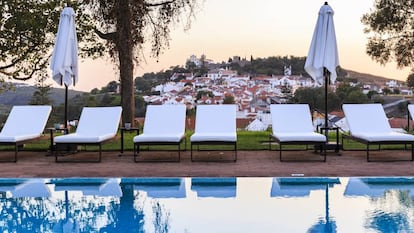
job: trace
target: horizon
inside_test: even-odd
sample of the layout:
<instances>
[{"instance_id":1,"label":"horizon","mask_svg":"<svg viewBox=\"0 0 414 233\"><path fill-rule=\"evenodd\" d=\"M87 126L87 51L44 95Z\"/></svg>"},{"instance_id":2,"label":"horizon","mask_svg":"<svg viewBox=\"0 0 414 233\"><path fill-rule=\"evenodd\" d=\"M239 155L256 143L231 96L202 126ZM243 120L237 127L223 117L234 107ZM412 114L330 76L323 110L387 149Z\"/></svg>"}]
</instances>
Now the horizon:
<instances>
[{"instance_id":1,"label":"horizon","mask_svg":"<svg viewBox=\"0 0 414 233\"><path fill-rule=\"evenodd\" d=\"M237 56L249 58L263 58L275 56L287 56L306 57L308 52L319 10L325 1L309 1L293 0L289 1L273 0L258 0L254 2L243 0L206 0L196 13L189 30L184 31L186 20L171 28L169 47L157 59L150 56L150 45L146 43L142 52L143 58L134 71L134 78L150 72L157 72L168 69L172 66L184 66L187 58L193 55L199 57L203 54L215 62L227 61L229 57ZM370 74L399 81L405 81L410 72L410 68L398 69L394 61L383 66L372 60L365 52L368 35L363 32L364 27L360 20L363 14L368 13L373 6L375 0L365 1L352 0L348 1L331 0L327 3L335 10L334 19L339 55L339 63L342 68L362 73ZM116 69L116 65L110 62L109 57L94 60L88 59L79 61L79 80L75 87L70 85L69 89L85 91L89 91L95 88L100 89L111 81L119 81L119 73ZM48 82L55 87L60 87L51 78Z\"/></svg>"}]
</instances>

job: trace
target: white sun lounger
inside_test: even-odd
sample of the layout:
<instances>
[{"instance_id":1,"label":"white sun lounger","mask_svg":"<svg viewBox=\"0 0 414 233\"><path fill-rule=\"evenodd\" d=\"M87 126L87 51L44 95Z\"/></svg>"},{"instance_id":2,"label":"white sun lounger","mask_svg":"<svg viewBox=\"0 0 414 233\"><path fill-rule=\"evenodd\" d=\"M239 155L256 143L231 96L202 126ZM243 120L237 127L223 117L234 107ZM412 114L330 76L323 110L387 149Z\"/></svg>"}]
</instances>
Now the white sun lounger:
<instances>
[{"instance_id":1,"label":"white sun lounger","mask_svg":"<svg viewBox=\"0 0 414 233\"><path fill-rule=\"evenodd\" d=\"M407 108L408 110L408 115L409 113L408 120L409 120L411 116L411 120L414 120L414 104L408 104ZM410 121L408 121L408 126L407 126L408 128L408 132L410 129Z\"/></svg>"},{"instance_id":2,"label":"white sun lounger","mask_svg":"<svg viewBox=\"0 0 414 233\"><path fill-rule=\"evenodd\" d=\"M326 162L326 149L325 145L327 141L326 135L314 132L311 116L310 109L308 104L272 104L270 107L272 123L272 134L269 136L278 143L280 147L279 150L279 157L281 162L282 160L283 145L320 145L323 152L323 162Z\"/></svg>"},{"instance_id":3,"label":"white sun lounger","mask_svg":"<svg viewBox=\"0 0 414 233\"><path fill-rule=\"evenodd\" d=\"M235 198L237 193L237 178L233 177L208 178L207 178L191 178L191 190L197 193L197 197L202 198L210 197L215 198Z\"/></svg>"},{"instance_id":4,"label":"white sun lounger","mask_svg":"<svg viewBox=\"0 0 414 233\"><path fill-rule=\"evenodd\" d=\"M414 178L410 177L357 177L351 177L348 181L344 194L345 197L351 197L364 196L374 198L383 197L388 190L394 190L409 191L409 195L414 198Z\"/></svg>"},{"instance_id":5,"label":"white sun lounger","mask_svg":"<svg viewBox=\"0 0 414 233\"><path fill-rule=\"evenodd\" d=\"M272 186L270 196L273 197L302 197L309 196L311 191L319 190L323 190L325 191L327 187L332 187L336 184L340 184L339 178L335 177L297 177L299 178L291 177L282 177L278 178L273 178Z\"/></svg>"},{"instance_id":6,"label":"white sun lounger","mask_svg":"<svg viewBox=\"0 0 414 233\"><path fill-rule=\"evenodd\" d=\"M107 196L114 197L122 197L122 190L120 186L120 178L58 178L56 179L52 179L51 182L55 186L54 189L56 191L80 191L83 195L92 196L99 196L103 197Z\"/></svg>"},{"instance_id":7,"label":"white sun lounger","mask_svg":"<svg viewBox=\"0 0 414 233\"><path fill-rule=\"evenodd\" d=\"M190 137L191 145L191 159L193 162L193 146L208 145L232 145L234 148L234 157L233 161L237 161L237 144L236 121L236 117L237 105L228 104L230 105L224 104L222 105L198 105L196 111L195 130L194 134Z\"/></svg>"},{"instance_id":8,"label":"white sun lounger","mask_svg":"<svg viewBox=\"0 0 414 233\"><path fill-rule=\"evenodd\" d=\"M411 161L414 161L414 135L392 131L384 110L381 104L343 104L343 109L349 128L350 138L366 145L367 161L370 161L369 147L370 145L393 144L411 144Z\"/></svg>"},{"instance_id":9,"label":"white sun lounger","mask_svg":"<svg viewBox=\"0 0 414 233\"><path fill-rule=\"evenodd\" d=\"M14 162L18 161L17 160L18 147L24 144L37 139L41 137L49 117L51 110L51 106L28 105L26 106L14 106L9 114L4 126L0 133L0 145L15 145Z\"/></svg>"},{"instance_id":10,"label":"white sun lounger","mask_svg":"<svg viewBox=\"0 0 414 233\"><path fill-rule=\"evenodd\" d=\"M133 138L134 146L134 162L162 161L160 160L138 160L137 158L140 152L140 146L144 145L148 146L153 145L178 145L178 157L176 161L180 161L180 153L181 149L180 147L182 142L185 138L185 129L186 105L148 105L146 111L145 120L142 134L138 135Z\"/></svg>"},{"instance_id":11,"label":"white sun lounger","mask_svg":"<svg viewBox=\"0 0 414 233\"><path fill-rule=\"evenodd\" d=\"M130 181L133 185L135 190L139 192L146 192L147 196L153 198L157 199L166 198L186 198L186 191L185 182L184 178L176 178L142 178L130 179Z\"/></svg>"},{"instance_id":12,"label":"white sun lounger","mask_svg":"<svg viewBox=\"0 0 414 233\"><path fill-rule=\"evenodd\" d=\"M45 179L35 178L28 179L24 178L19 178L13 179L5 178L0 180L0 192L10 192L12 198L47 198L51 196L50 189L45 183Z\"/></svg>"},{"instance_id":13,"label":"white sun lounger","mask_svg":"<svg viewBox=\"0 0 414 233\"><path fill-rule=\"evenodd\" d=\"M96 161L87 161L90 162L100 162L101 160L102 144L112 139L116 136L120 121L122 109L119 105L115 107L84 107L81 114L77 128L75 133L64 135L54 137L55 148L54 152L55 156L55 161L58 162L58 154L56 149L62 148L58 145L99 145L99 159Z\"/></svg>"}]
</instances>

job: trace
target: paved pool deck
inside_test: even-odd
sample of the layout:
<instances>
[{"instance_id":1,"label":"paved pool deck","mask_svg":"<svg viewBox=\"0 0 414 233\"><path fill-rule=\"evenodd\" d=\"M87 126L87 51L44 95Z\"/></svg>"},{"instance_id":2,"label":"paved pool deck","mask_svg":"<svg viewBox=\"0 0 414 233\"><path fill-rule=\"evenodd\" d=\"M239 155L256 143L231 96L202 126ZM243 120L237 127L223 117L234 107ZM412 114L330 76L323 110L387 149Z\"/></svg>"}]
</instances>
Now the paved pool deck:
<instances>
[{"instance_id":1,"label":"paved pool deck","mask_svg":"<svg viewBox=\"0 0 414 233\"><path fill-rule=\"evenodd\" d=\"M338 154L334 152L328 152L327 162L298 161L302 160L317 160L322 158L320 154L307 151L283 152L284 159L288 159L292 162L280 162L278 151L259 150L261 151L238 151L238 157L237 162L224 162L233 156L232 152L198 152L194 154L196 159L218 160L205 162L191 162L189 151L181 152L181 162L152 162L134 163L132 151L128 151L121 157L117 151L107 151L102 153L102 161L98 163L73 162L61 163L55 163L55 157L47 156L45 152L35 152L25 151L19 152L17 163L9 162L0 163L0 177L133 177L276 177L297 175L304 176L337 176L341 177L358 176L414 176L414 161L392 161L366 162L366 151L342 151ZM402 159L411 160L411 150L384 150L382 151L371 151L371 160L397 160ZM176 152L142 152L142 159L166 159L176 157ZM86 159L94 159L98 157L98 152L82 152L59 158L80 161ZM13 156L13 152L0 152L0 160Z\"/></svg>"}]
</instances>

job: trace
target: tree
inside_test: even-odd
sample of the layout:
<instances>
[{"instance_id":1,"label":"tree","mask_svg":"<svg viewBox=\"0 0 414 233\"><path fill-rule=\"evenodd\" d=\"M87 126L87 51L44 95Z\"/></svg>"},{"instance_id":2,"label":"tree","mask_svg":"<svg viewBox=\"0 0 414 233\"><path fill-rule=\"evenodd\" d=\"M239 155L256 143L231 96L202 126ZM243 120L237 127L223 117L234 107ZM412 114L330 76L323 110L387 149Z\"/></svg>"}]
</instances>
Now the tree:
<instances>
[{"instance_id":1,"label":"tree","mask_svg":"<svg viewBox=\"0 0 414 233\"><path fill-rule=\"evenodd\" d=\"M369 100L372 100L372 97L379 94L378 93L378 92L374 90L370 90L369 92L368 90L367 96Z\"/></svg>"},{"instance_id":2,"label":"tree","mask_svg":"<svg viewBox=\"0 0 414 233\"><path fill-rule=\"evenodd\" d=\"M58 17L59 13L51 10L49 4L45 1L40 1L31 0L27 1L0 1L1 14L0 27L1 32L0 51L2 55L0 58L0 82L4 82L5 80L10 78L14 79L25 80L30 78L45 66L49 58L44 56L53 43L53 39L48 39L44 32L47 31L56 31ZM43 14L49 17L42 17Z\"/></svg>"},{"instance_id":3,"label":"tree","mask_svg":"<svg viewBox=\"0 0 414 233\"><path fill-rule=\"evenodd\" d=\"M365 33L370 34L367 45L367 54L371 56L376 61L382 64L392 61L396 61L399 68L408 67L414 64L414 2L411 0L376 0L373 9L368 13L364 14L361 20L366 27L365 29Z\"/></svg>"},{"instance_id":4,"label":"tree","mask_svg":"<svg viewBox=\"0 0 414 233\"><path fill-rule=\"evenodd\" d=\"M235 102L234 96L230 94L229 94L225 95L225 96L223 100L223 104L234 104Z\"/></svg>"},{"instance_id":5,"label":"tree","mask_svg":"<svg viewBox=\"0 0 414 233\"><path fill-rule=\"evenodd\" d=\"M89 92L94 95L101 93L100 92L98 88L94 88Z\"/></svg>"},{"instance_id":6,"label":"tree","mask_svg":"<svg viewBox=\"0 0 414 233\"><path fill-rule=\"evenodd\" d=\"M391 94L392 91L387 87L384 87L382 90L382 91L384 95L388 95Z\"/></svg>"},{"instance_id":7,"label":"tree","mask_svg":"<svg viewBox=\"0 0 414 233\"><path fill-rule=\"evenodd\" d=\"M102 97L102 99L100 101L100 106L113 106L113 102L115 98L115 97L107 93L105 93Z\"/></svg>"},{"instance_id":8,"label":"tree","mask_svg":"<svg viewBox=\"0 0 414 233\"><path fill-rule=\"evenodd\" d=\"M80 9L78 2L62 1L32 0L21 1L5 0L0 2L0 10L1 14L0 25L0 84L9 79L22 80L27 80L39 75L43 75L47 72L53 46L58 25L60 14L64 3L67 3L76 9L78 40L82 47L79 51L81 57L90 56L101 56L104 46L96 40L98 39L91 29L91 18ZM0 85L0 89L4 89L4 85Z\"/></svg>"},{"instance_id":9,"label":"tree","mask_svg":"<svg viewBox=\"0 0 414 233\"><path fill-rule=\"evenodd\" d=\"M169 46L170 25L179 22L182 14L188 13L188 27L191 18L197 5L197 0L166 0L162 1L146 0L135 1L103 0L83 0L88 6L92 16L97 22L94 30L101 39L105 40L107 50L115 62L118 64L120 75L121 104L123 108L122 118L123 122L134 122L135 105L133 72L134 66L139 63L139 55L145 42L150 42L152 49L152 56L159 57L163 50Z\"/></svg>"},{"instance_id":10,"label":"tree","mask_svg":"<svg viewBox=\"0 0 414 233\"><path fill-rule=\"evenodd\" d=\"M35 86L37 90L34 92L31 100L29 103L29 104L34 105L51 105L54 103L53 102L49 97L49 96L51 89L51 84L47 84L45 83L47 76L41 75L37 77Z\"/></svg>"},{"instance_id":11,"label":"tree","mask_svg":"<svg viewBox=\"0 0 414 233\"><path fill-rule=\"evenodd\" d=\"M139 117L144 117L145 115L146 107L146 103L143 97L139 95L136 95L135 98L135 115Z\"/></svg>"},{"instance_id":12,"label":"tree","mask_svg":"<svg viewBox=\"0 0 414 233\"><path fill-rule=\"evenodd\" d=\"M364 92L357 90L352 90L352 91L348 93L347 97L345 98L343 103L367 103L368 101L368 96L362 93Z\"/></svg>"},{"instance_id":13,"label":"tree","mask_svg":"<svg viewBox=\"0 0 414 233\"><path fill-rule=\"evenodd\" d=\"M109 82L106 86L102 88L102 93L112 92L116 92L118 88L118 84L119 86L118 82L114 81L110 81L112 82Z\"/></svg>"},{"instance_id":14,"label":"tree","mask_svg":"<svg viewBox=\"0 0 414 233\"><path fill-rule=\"evenodd\" d=\"M75 9L80 56L99 57L107 53L118 66L120 75L121 104L123 108L122 118L123 122L134 122L134 90L133 75L134 65L139 64L141 54L144 43L150 43L152 55L157 59L164 49L168 48L170 27L179 22L183 14L188 13L186 28L188 28L194 15L194 11L197 7L198 0L142 0L138 1L100 0L62 1L33 0L21 1L6 0L0 2L1 15L0 24L0 51L2 55L0 59L0 81L9 78L25 80L29 79L37 72L46 72L48 63L54 42L61 10L64 4L67 4Z\"/></svg>"},{"instance_id":15,"label":"tree","mask_svg":"<svg viewBox=\"0 0 414 233\"><path fill-rule=\"evenodd\" d=\"M196 99L197 100L201 99L204 96L208 96L206 97L213 98L214 96L214 95L212 91L201 90L197 92Z\"/></svg>"},{"instance_id":16,"label":"tree","mask_svg":"<svg viewBox=\"0 0 414 233\"><path fill-rule=\"evenodd\" d=\"M147 94L148 92L149 94L152 88L151 83L151 82L143 77L138 77L136 78L135 79L135 87L137 91Z\"/></svg>"},{"instance_id":17,"label":"tree","mask_svg":"<svg viewBox=\"0 0 414 233\"><path fill-rule=\"evenodd\" d=\"M309 104L311 109L317 109L321 111L325 108L324 105L324 88L319 87L317 88L300 88L296 90L294 96L290 101L294 103L307 103Z\"/></svg>"},{"instance_id":18,"label":"tree","mask_svg":"<svg viewBox=\"0 0 414 233\"><path fill-rule=\"evenodd\" d=\"M412 89L414 89L414 72L410 74L409 74L406 81L406 85Z\"/></svg>"}]
</instances>

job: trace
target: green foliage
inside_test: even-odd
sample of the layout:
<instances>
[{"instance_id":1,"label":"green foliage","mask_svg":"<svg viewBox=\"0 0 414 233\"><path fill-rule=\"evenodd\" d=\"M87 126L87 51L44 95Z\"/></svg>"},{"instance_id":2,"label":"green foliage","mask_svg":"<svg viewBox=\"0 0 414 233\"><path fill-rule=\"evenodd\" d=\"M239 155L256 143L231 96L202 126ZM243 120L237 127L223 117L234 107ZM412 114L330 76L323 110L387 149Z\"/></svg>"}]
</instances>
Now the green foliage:
<instances>
[{"instance_id":1,"label":"green foliage","mask_svg":"<svg viewBox=\"0 0 414 233\"><path fill-rule=\"evenodd\" d=\"M214 96L213 92L211 91L200 90L200 92L199 90L196 96L196 100L198 100L202 98L203 96L207 96L211 98L215 97Z\"/></svg>"},{"instance_id":2,"label":"green foliage","mask_svg":"<svg viewBox=\"0 0 414 233\"><path fill-rule=\"evenodd\" d=\"M241 151L254 151L269 150L269 139L270 131L252 131L238 130L237 133L237 149ZM25 145L26 150L42 151L49 147L50 143L50 139L47 137L42 138L44 139ZM113 151L119 154L120 146L120 132L118 132L118 135L115 140L111 140L111 141L103 145L103 150L108 151ZM358 150L365 150L365 145L349 139L345 139L343 142L343 147L349 150L351 149ZM133 137L137 135L134 133L124 133L124 149L127 151L133 151ZM380 149L403 149L405 145L382 145ZM166 149L166 146L151 146L150 149L155 150ZM186 131L186 138L187 142L189 142L190 137L194 132L190 131ZM90 151L97 150L98 148L94 146L89 146L84 149ZM332 131L329 136L330 141L334 141L336 136ZM1 150L13 150L13 147L2 147ZM186 143L186 149L189 150L190 148L190 143ZM175 145L174 147L170 147L170 149L176 149ZM207 146L207 149L212 148L212 146ZM184 148L184 141L181 147ZM275 149L274 144L271 149ZM340 139L342 134L340 133Z\"/></svg>"},{"instance_id":3,"label":"green foliage","mask_svg":"<svg viewBox=\"0 0 414 233\"><path fill-rule=\"evenodd\" d=\"M367 94L368 99L371 100L372 100L372 97L379 94L378 93L377 91L370 90Z\"/></svg>"},{"instance_id":4,"label":"green foliage","mask_svg":"<svg viewBox=\"0 0 414 233\"><path fill-rule=\"evenodd\" d=\"M104 93L102 97L100 102L100 106L113 106L113 103L115 99L115 96L111 95L112 94Z\"/></svg>"},{"instance_id":5,"label":"green foliage","mask_svg":"<svg viewBox=\"0 0 414 233\"><path fill-rule=\"evenodd\" d=\"M290 100L290 102L297 103L307 103L309 104L311 109L315 109L324 110L325 108L324 104L325 98L325 91L323 87L319 87L317 88L300 88L295 91L295 95Z\"/></svg>"},{"instance_id":6,"label":"green foliage","mask_svg":"<svg viewBox=\"0 0 414 233\"><path fill-rule=\"evenodd\" d=\"M412 74L409 74L406 81L406 85L412 89L414 89L414 73L410 73Z\"/></svg>"},{"instance_id":7,"label":"green foliage","mask_svg":"<svg viewBox=\"0 0 414 233\"><path fill-rule=\"evenodd\" d=\"M361 87L354 87L347 83L341 83L334 93L328 87L328 94L327 98L328 102L328 111L337 110L341 109L342 103L366 103L369 101L367 95L363 94ZM317 109L321 111L325 111L325 87L319 87L317 88L300 88L295 91L295 96L290 99L290 102L297 103L308 103L311 109Z\"/></svg>"},{"instance_id":8,"label":"green foliage","mask_svg":"<svg viewBox=\"0 0 414 233\"><path fill-rule=\"evenodd\" d=\"M8 79L26 80L38 75L42 75L46 74L52 50L55 40L60 14L66 1L56 1L36 0L18 1L6 0L0 2L0 10L1 14L0 25L0 52L2 55L0 58L0 84ZM80 43L80 56L86 56L101 55L102 45L98 40L97 42L90 25L91 21L87 14L84 14L79 2L71 2L71 6L76 10L77 17L76 21L78 33L78 40Z\"/></svg>"},{"instance_id":9,"label":"green foliage","mask_svg":"<svg viewBox=\"0 0 414 233\"><path fill-rule=\"evenodd\" d=\"M34 92L31 100L29 103L29 104L34 105L51 105L54 103L53 102L50 98L51 84L47 84L45 83L47 76L40 75L37 79L35 86L37 90Z\"/></svg>"},{"instance_id":10,"label":"green foliage","mask_svg":"<svg viewBox=\"0 0 414 233\"><path fill-rule=\"evenodd\" d=\"M117 92L117 88L118 90L119 83L115 81L110 81L106 86L102 88L101 93L116 92Z\"/></svg>"},{"instance_id":11,"label":"green foliage","mask_svg":"<svg viewBox=\"0 0 414 233\"><path fill-rule=\"evenodd\" d=\"M373 9L368 13L364 14L361 21L366 27L364 32L370 35L367 45L367 53L376 61L383 64L393 61L396 61L398 67L411 67L414 63L414 38L413 34L414 30L414 4L412 0L375 0Z\"/></svg>"},{"instance_id":12,"label":"green foliage","mask_svg":"<svg viewBox=\"0 0 414 233\"><path fill-rule=\"evenodd\" d=\"M146 108L146 104L142 96L138 95L136 95L135 98L135 116L139 117L143 117L145 114Z\"/></svg>"},{"instance_id":13,"label":"green foliage","mask_svg":"<svg viewBox=\"0 0 414 233\"><path fill-rule=\"evenodd\" d=\"M362 88L357 86L352 86L348 83L345 82L340 84L336 91L336 94L341 101L340 104L341 105L344 103L367 103L368 101L368 96L364 94L363 95Z\"/></svg>"},{"instance_id":14,"label":"green foliage","mask_svg":"<svg viewBox=\"0 0 414 233\"><path fill-rule=\"evenodd\" d=\"M169 47L170 26L182 20L183 14L188 13L187 27L194 15L198 0L179 0L158 2L150 0L138 1L104 1L100 0L58 1L35 0L19 1L7 0L0 2L0 54L0 84L9 78L24 80L30 79L34 74L46 72L57 30L59 19L63 6L67 4L75 9L78 38L80 47L79 52L82 57L99 57L106 53L119 65L123 112L123 121L132 122L135 105L133 95L134 95L133 74L134 65L138 64L144 42L150 42L152 55L157 58L164 49Z\"/></svg>"},{"instance_id":15,"label":"green foliage","mask_svg":"<svg viewBox=\"0 0 414 233\"><path fill-rule=\"evenodd\" d=\"M360 90L354 90L350 91L343 102L344 103L360 103L358 104L366 103L368 102L368 98L367 95L363 94Z\"/></svg>"},{"instance_id":16,"label":"green foliage","mask_svg":"<svg viewBox=\"0 0 414 233\"><path fill-rule=\"evenodd\" d=\"M232 95L226 95L223 100L223 104L234 104L235 102L234 96Z\"/></svg>"},{"instance_id":17,"label":"green foliage","mask_svg":"<svg viewBox=\"0 0 414 233\"><path fill-rule=\"evenodd\" d=\"M120 76L121 88L121 103L123 108L122 117L122 122L134 122L135 107L134 98L135 93L133 72L134 66L138 64L141 56L144 43L149 43L151 46L151 52L153 56L157 58L164 49L168 48L170 39L169 35L171 26L181 20L183 15L188 13L188 25L190 24L190 20L194 15L194 10L197 5L198 0L151 1L153 0L133 1L121 1L113 0L109 1L97 0L84 0L83 3L87 5L91 17L95 20L94 31L98 34L101 39L105 40L107 50L114 62L118 63Z\"/></svg>"},{"instance_id":18,"label":"green foliage","mask_svg":"<svg viewBox=\"0 0 414 233\"><path fill-rule=\"evenodd\" d=\"M95 95L100 93L100 90L97 88L93 88L90 93Z\"/></svg>"},{"instance_id":19,"label":"green foliage","mask_svg":"<svg viewBox=\"0 0 414 233\"><path fill-rule=\"evenodd\" d=\"M392 90L387 87L384 87L382 90L382 91L384 95L388 95L392 93Z\"/></svg>"}]
</instances>

